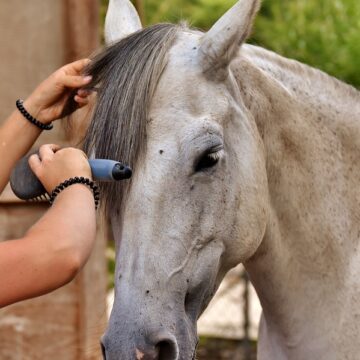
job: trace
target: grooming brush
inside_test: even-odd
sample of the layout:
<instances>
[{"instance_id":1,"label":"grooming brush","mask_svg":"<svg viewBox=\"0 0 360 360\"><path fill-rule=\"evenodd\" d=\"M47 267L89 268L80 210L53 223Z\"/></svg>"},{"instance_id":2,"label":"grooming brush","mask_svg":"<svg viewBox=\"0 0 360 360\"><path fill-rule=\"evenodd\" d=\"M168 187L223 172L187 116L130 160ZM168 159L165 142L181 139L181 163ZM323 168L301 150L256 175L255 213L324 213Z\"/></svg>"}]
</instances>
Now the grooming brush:
<instances>
[{"instance_id":1,"label":"grooming brush","mask_svg":"<svg viewBox=\"0 0 360 360\"><path fill-rule=\"evenodd\" d=\"M29 157L34 153L31 153L20 160L16 165L11 174L10 181L10 185L12 190L17 197L23 200L32 201L49 200L49 195L41 183L32 171L28 163ZM90 159L89 163L92 173L93 179L100 182L119 181L131 178L132 172L131 168L117 161L104 159Z\"/></svg>"}]
</instances>

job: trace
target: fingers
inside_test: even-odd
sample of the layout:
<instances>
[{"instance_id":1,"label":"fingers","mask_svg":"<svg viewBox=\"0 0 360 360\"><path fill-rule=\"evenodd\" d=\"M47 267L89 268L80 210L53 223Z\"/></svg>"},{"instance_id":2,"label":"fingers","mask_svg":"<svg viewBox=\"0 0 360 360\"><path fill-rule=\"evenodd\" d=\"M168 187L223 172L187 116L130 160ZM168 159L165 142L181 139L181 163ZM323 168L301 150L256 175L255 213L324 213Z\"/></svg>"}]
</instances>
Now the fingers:
<instances>
[{"instance_id":1,"label":"fingers","mask_svg":"<svg viewBox=\"0 0 360 360\"><path fill-rule=\"evenodd\" d=\"M83 59L76 61L64 66L63 69L67 74L72 75L80 75L84 69L91 61L90 59Z\"/></svg>"},{"instance_id":2,"label":"fingers","mask_svg":"<svg viewBox=\"0 0 360 360\"><path fill-rule=\"evenodd\" d=\"M83 151L81 149L81 152L83 156L87 161L88 159L88 158L87 154Z\"/></svg>"},{"instance_id":3,"label":"fingers","mask_svg":"<svg viewBox=\"0 0 360 360\"><path fill-rule=\"evenodd\" d=\"M89 103L91 99L90 96L94 93L90 90L84 89L79 89L74 97L75 102L77 102L78 106L81 107L85 106Z\"/></svg>"},{"instance_id":4,"label":"fingers","mask_svg":"<svg viewBox=\"0 0 360 360\"><path fill-rule=\"evenodd\" d=\"M61 148L58 145L54 144L48 144L46 145L42 145L39 150L39 156L41 160L42 161L43 161L52 157L56 151L57 151Z\"/></svg>"},{"instance_id":5,"label":"fingers","mask_svg":"<svg viewBox=\"0 0 360 360\"><path fill-rule=\"evenodd\" d=\"M83 76L84 68L89 64L90 60L88 59L83 59L64 66L52 74L37 87L27 100L27 104L31 104L30 108L36 109L32 111L37 114L37 118L45 124L58 119L62 116L67 99L72 92L69 90L85 87L92 81L92 76ZM81 107L87 104L85 93L79 93L78 96L82 97L75 100L79 105Z\"/></svg>"},{"instance_id":6,"label":"fingers","mask_svg":"<svg viewBox=\"0 0 360 360\"><path fill-rule=\"evenodd\" d=\"M90 83L92 79L92 77L90 76L80 76L64 75L62 79L61 78L62 85L68 88L77 88L82 87Z\"/></svg>"},{"instance_id":7,"label":"fingers","mask_svg":"<svg viewBox=\"0 0 360 360\"><path fill-rule=\"evenodd\" d=\"M48 145L43 145L39 150L39 154L32 155L29 159L29 165L34 173L41 182L49 194L53 191L54 188L64 181L74 177L85 177L91 179L92 175L90 166L86 156L83 151L73 148L64 148L60 149L57 145L52 144Z\"/></svg>"},{"instance_id":8,"label":"fingers","mask_svg":"<svg viewBox=\"0 0 360 360\"><path fill-rule=\"evenodd\" d=\"M86 66L90 63L90 59L82 59L69 64L62 67L57 73L59 79L58 79L62 86L69 88L77 88L82 87L90 83L93 77L89 76L81 76Z\"/></svg>"},{"instance_id":9,"label":"fingers","mask_svg":"<svg viewBox=\"0 0 360 360\"><path fill-rule=\"evenodd\" d=\"M89 159L88 158L85 152L79 149L71 147L66 147L61 149L60 150L56 152L63 155L65 155L71 157L71 155L75 156L82 155L85 159Z\"/></svg>"},{"instance_id":10,"label":"fingers","mask_svg":"<svg viewBox=\"0 0 360 360\"><path fill-rule=\"evenodd\" d=\"M80 107L86 106L89 102L88 98L84 98L77 95L76 94L74 98L75 102L79 105L77 106Z\"/></svg>"},{"instance_id":11,"label":"fingers","mask_svg":"<svg viewBox=\"0 0 360 360\"><path fill-rule=\"evenodd\" d=\"M77 91L77 95L84 98L89 96L90 94L91 96L92 91L90 90L84 89L80 89Z\"/></svg>"},{"instance_id":12,"label":"fingers","mask_svg":"<svg viewBox=\"0 0 360 360\"><path fill-rule=\"evenodd\" d=\"M41 162L39 157L38 154L34 154L30 156L28 162L31 169L35 174L36 175L38 175L38 172L41 167Z\"/></svg>"}]
</instances>

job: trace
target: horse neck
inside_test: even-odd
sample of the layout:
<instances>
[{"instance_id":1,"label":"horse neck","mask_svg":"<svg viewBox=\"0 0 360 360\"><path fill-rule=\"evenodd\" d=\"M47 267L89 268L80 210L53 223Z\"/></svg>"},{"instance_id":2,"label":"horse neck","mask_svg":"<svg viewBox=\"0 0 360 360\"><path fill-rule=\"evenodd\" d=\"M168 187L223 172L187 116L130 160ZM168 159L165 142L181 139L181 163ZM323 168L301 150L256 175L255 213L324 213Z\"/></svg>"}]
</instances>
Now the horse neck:
<instances>
[{"instance_id":1,"label":"horse neck","mask_svg":"<svg viewBox=\"0 0 360 360\"><path fill-rule=\"evenodd\" d=\"M245 264L261 300L265 314L262 329L263 337L275 349L279 344L291 351L294 359L298 348L317 340L316 349L331 349L340 339L353 338L347 330L335 340L329 329L333 321L344 320L352 308L360 305L358 300L342 302L346 297L360 293L357 277L359 266L359 224L360 214L357 200L360 196L357 184L360 178L360 167L357 160L360 147L360 99L359 92L319 71L258 48L247 45L232 66L232 71L238 83L246 106L254 117L265 147L270 203L270 213L266 234L256 254ZM322 343L317 339L324 338L324 326L329 335ZM285 349L281 348L276 355L279 360Z\"/></svg>"}]
</instances>

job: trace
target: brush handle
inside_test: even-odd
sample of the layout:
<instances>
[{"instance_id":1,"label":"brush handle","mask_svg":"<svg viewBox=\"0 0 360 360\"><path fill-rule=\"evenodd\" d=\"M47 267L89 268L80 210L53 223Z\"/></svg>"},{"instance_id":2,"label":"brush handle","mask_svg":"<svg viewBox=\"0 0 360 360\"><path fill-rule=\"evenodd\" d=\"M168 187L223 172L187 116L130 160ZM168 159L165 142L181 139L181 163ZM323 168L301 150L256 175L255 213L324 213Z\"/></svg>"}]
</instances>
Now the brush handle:
<instances>
[{"instance_id":1,"label":"brush handle","mask_svg":"<svg viewBox=\"0 0 360 360\"><path fill-rule=\"evenodd\" d=\"M132 174L131 169L127 166L123 164L113 160L101 159L89 159L89 163L92 173L93 179L96 181L117 181L130 178Z\"/></svg>"},{"instance_id":2,"label":"brush handle","mask_svg":"<svg viewBox=\"0 0 360 360\"><path fill-rule=\"evenodd\" d=\"M19 161L12 172L10 179L10 183L12 190L17 197L23 200L31 200L47 194L46 190L32 171L28 163L28 159L33 154L29 154ZM127 166L116 161L104 159L90 159L89 163L92 173L93 179L96 181L118 181L131 178L132 173L131 169Z\"/></svg>"}]
</instances>

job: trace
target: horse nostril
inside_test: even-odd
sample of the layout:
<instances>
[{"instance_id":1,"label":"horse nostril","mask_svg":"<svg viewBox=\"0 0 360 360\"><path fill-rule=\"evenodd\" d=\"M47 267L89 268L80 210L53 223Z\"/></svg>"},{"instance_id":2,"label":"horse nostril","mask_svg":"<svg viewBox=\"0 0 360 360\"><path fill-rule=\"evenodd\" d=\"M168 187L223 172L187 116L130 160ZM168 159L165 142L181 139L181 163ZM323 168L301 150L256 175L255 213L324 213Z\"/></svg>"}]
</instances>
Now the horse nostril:
<instances>
[{"instance_id":1,"label":"horse nostril","mask_svg":"<svg viewBox=\"0 0 360 360\"><path fill-rule=\"evenodd\" d=\"M158 360L176 360L177 358L178 353L176 344L171 340L170 339L168 340L164 340L159 342L156 346L159 352Z\"/></svg>"}]
</instances>

